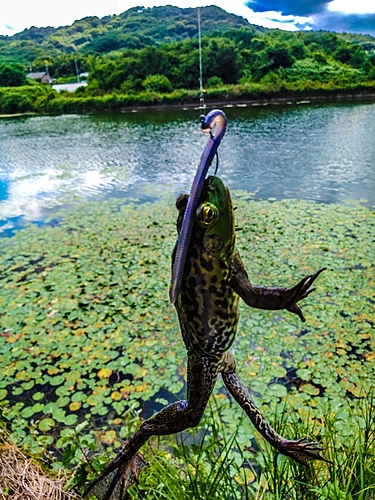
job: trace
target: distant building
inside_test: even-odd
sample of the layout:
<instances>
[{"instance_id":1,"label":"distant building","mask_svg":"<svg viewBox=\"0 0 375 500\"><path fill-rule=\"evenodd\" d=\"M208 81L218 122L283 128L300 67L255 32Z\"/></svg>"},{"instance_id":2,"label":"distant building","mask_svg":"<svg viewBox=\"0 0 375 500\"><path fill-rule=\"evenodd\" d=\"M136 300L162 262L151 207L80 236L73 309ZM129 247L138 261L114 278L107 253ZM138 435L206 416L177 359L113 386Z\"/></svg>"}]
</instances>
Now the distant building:
<instances>
[{"instance_id":1,"label":"distant building","mask_svg":"<svg viewBox=\"0 0 375 500\"><path fill-rule=\"evenodd\" d=\"M39 81L43 83L51 84L52 83L52 79L49 74L49 73L45 71L46 72L31 72L26 75L27 77L28 78L34 80Z\"/></svg>"},{"instance_id":2,"label":"distant building","mask_svg":"<svg viewBox=\"0 0 375 500\"><path fill-rule=\"evenodd\" d=\"M52 88L58 92L64 91L69 92L74 92L77 88L82 87L87 85L87 82L83 81L81 82L74 83L58 84L54 84L53 83Z\"/></svg>"}]
</instances>

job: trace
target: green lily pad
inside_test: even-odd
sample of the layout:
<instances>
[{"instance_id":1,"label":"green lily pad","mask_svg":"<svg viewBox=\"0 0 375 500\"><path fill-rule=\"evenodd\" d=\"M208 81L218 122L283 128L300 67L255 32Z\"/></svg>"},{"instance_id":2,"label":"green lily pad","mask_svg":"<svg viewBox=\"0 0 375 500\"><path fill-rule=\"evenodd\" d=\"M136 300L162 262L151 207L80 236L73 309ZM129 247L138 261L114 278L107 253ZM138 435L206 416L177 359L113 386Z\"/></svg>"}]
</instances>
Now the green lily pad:
<instances>
[{"instance_id":1,"label":"green lily pad","mask_svg":"<svg viewBox=\"0 0 375 500\"><path fill-rule=\"evenodd\" d=\"M36 401L38 401L44 398L44 393L40 392L35 392L37 393L33 394L32 398Z\"/></svg>"},{"instance_id":2,"label":"green lily pad","mask_svg":"<svg viewBox=\"0 0 375 500\"><path fill-rule=\"evenodd\" d=\"M318 387L314 386L311 384L308 383L306 384L301 385L301 390L306 393L310 395L316 396L319 395L320 391Z\"/></svg>"},{"instance_id":3,"label":"green lily pad","mask_svg":"<svg viewBox=\"0 0 375 500\"><path fill-rule=\"evenodd\" d=\"M268 387L268 393L275 397L280 398L285 397L287 394L287 390L285 386L280 384L273 384Z\"/></svg>"},{"instance_id":4,"label":"green lily pad","mask_svg":"<svg viewBox=\"0 0 375 500\"><path fill-rule=\"evenodd\" d=\"M69 414L71 415L67 415L64 420L64 424L68 426L72 426L77 423L78 417L78 416L74 414Z\"/></svg>"},{"instance_id":5,"label":"green lily pad","mask_svg":"<svg viewBox=\"0 0 375 500\"><path fill-rule=\"evenodd\" d=\"M50 431L54 426L55 425L55 421L51 418L46 418L42 420L41 420L38 425L39 429L46 432Z\"/></svg>"}]
</instances>

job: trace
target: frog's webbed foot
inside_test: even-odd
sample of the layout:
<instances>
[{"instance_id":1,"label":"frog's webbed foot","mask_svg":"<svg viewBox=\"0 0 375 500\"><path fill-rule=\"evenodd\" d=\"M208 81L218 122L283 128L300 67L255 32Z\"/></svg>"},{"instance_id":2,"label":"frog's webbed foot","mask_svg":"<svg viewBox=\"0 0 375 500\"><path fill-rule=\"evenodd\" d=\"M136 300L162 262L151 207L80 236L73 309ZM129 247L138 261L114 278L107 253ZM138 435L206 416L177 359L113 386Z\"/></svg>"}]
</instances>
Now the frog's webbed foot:
<instances>
[{"instance_id":1,"label":"frog's webbed foot","mask_svg":"<svg viewBox=\"0 0 375 500\"><path fill-rule=\"evenodd\" d=\"M140 473L148 464L141 453L137 452L131 460L121 464L117 469L108 471L108 466L95 481L91 485L85 493L85 498L88 494L96 496L98 500L122 500L126 491L133 485L137 483Z\"/></svg>"},{"instance_id":2,"label":"frog's webbed foot","mask_svg":"<svg viewBox=\"0 0 375 500\"><path fill-rule=\"evenodd\" d=\"M311 288L311 286L317 278L326 268L322 268L315 273L304 278L296 285L290 289L285 292L287 303L285 307L288 311L296 314L300 317L301 321L305 322L306 321L302 312L297 302L305 298L317 288Z\"/></svg>"},{"instance_id":3,"label":"frog's webbed foot","mask_svg":"<svg viewBox=\"0 0 375 500\"><path fill-rule=\"evenodd\" d=\"M235 360L231 353L226 352L221 361L220 370L225 384L229 392L243 409L259 433L279 452L289 457L302 464L306 465L310 459L322 460L328 463L332 463L319 453L325 449L316 442L308 442L305 438L295 441L286 439L276 432L267 421L252 399L250 393L241 379L236 372Z\"/></svg>"},{"instance_id":4,"label":"frog's webbed foot","mask_svg":"<svg viewBox=\"0 0 375 500\"><path fill-rule=\"evenodd\" d=\"M332 462L321 455L320 456L320 451L326 450L324 447L320 446L318 442L309 442L306 438L302 438L296 441L290 440L284 440L281 444L276 447L281 453L290 457L299 463L307 465L310 460L321 460L326 462L332 464Z\"/></svg>"},{"instance_id":5,"label":"frog's webbed foot","mask_svg":"<svg viewBox=\"0 0 375 500\"><path fill-rule=\"evenodd\" d=\"M306 321L297 302L303 300L316 289L311 287L317 277L327 268L322 268L315 273L304 278L292 288L276 287L268 287L252 285L249 279L240 255L237 253L232 260L230 270L230 285L235 292L251 307L269 310L280 310L285 309L298 315L302 321Z\"/></svg>"},{"instance_id":6,"label":"frog's webbed foot","mask_svg":"<svg viewBox=\"0 0 375 500\"><path fill-rule=\"evenodd\" d=\"M139 474L147 463L138 450L153 436L161 436L173 434L183 431L190 427L195 427L200 421L216 381L219 366L207 358L191 354L188 360L188 400L177 401L164 408L151 418L143 422L134 435L127 440L122 450L105 468L101 473L88 487L83 497L94 495L100 500L122 500L124 494L129 487L136 482Z\"/></svg>"}]
</instances>

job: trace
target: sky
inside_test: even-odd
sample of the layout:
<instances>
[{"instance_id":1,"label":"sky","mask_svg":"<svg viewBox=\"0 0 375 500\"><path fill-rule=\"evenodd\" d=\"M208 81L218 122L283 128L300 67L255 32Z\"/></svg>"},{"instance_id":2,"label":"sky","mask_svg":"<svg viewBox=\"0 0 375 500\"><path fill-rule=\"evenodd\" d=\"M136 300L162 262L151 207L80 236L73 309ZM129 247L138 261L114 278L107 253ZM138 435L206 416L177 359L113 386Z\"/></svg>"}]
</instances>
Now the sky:
<instances>
[{"instance_id":1,"label":"sky","mask_svg":"<svg viewBox=\"0 0 375 500\"><path fill-rule=\"evenodd\" d=\"M211 5L216 5L231 13L239 15L245 18L251 23L271 28L277 28L294 31L301 29L307 30L316 29L321 29L340 32L344 31L375 35L375 0L198 0L63 0L0 0L0 35L12 35L32 26L42 27L51 26L55 27L72 24L76 20L88 16L96 16L101 17L114 14L119 14L132 7L140 6L149 7L160 5L173 5L184 8Z\"/></svg>"}]
</instances>

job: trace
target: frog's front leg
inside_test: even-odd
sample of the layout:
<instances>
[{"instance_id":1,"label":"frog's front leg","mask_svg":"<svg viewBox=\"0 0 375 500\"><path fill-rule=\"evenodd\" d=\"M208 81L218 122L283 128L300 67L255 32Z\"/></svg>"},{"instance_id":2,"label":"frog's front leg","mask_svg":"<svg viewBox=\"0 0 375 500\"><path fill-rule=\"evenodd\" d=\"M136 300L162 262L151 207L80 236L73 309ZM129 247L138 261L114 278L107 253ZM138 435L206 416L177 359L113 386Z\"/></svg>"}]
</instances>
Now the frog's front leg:
<instances>
[{"instance_id":1,"label":"frog's front leg","mask_svg":"<svg viewBox=\"0 0 375 500\"><path fill-rule=\"evenodd\" d=\"M238 252L233 259L230 270L230 284L232 288L249 306L262 309L273 310L277 310L286 309L291 312L297 314L304 323L305 319L297 302L307 297L316 288L310 288L316 279L326 268L322 268L315 273L304 278L296 285L289 289L281 287L271 287L253 286L249 279L241 258Z\"/></svg>"},{"instance_id":2,"label":"frog's front leg","mask_svg":"<svg viewBox=\"0 0 375 500\"><path fill-rule=\"evenodd\" d=\"M188 359L187 399L172 404L163 409L152 418L143 422L138 431L126 442L124 447L115 459L110 462L103 471L89 486L83 496L94 495L100 500L121 500L125 492L136 480L139 472L145 467L146 463L139 451L151 436L157 436L173 434L184 430L190 427L195 427L200 421L216 381L219 369L219 362L193 353Z\"/></svg>"},{"instance_id":3,"label":"frog's front leg","mask_svg":"<svg viewBox=\"0 0 375 500\"><path fill-rule=\"evenodd\" d=\"M270 425L257 407L252 399L248 390L236 372L236 367L235 360L232 354L228 352L223 356L220 368L223 380L229 392L249 417L254 426L267 441L276 449L281 453L290 457L301 464L307 465L308 461L315 459L321 460L332 463L318 453L324 449L316 442L309 442L304 438L295 441L286 439L279 435Z\"/></svg>"}]
</instances>

